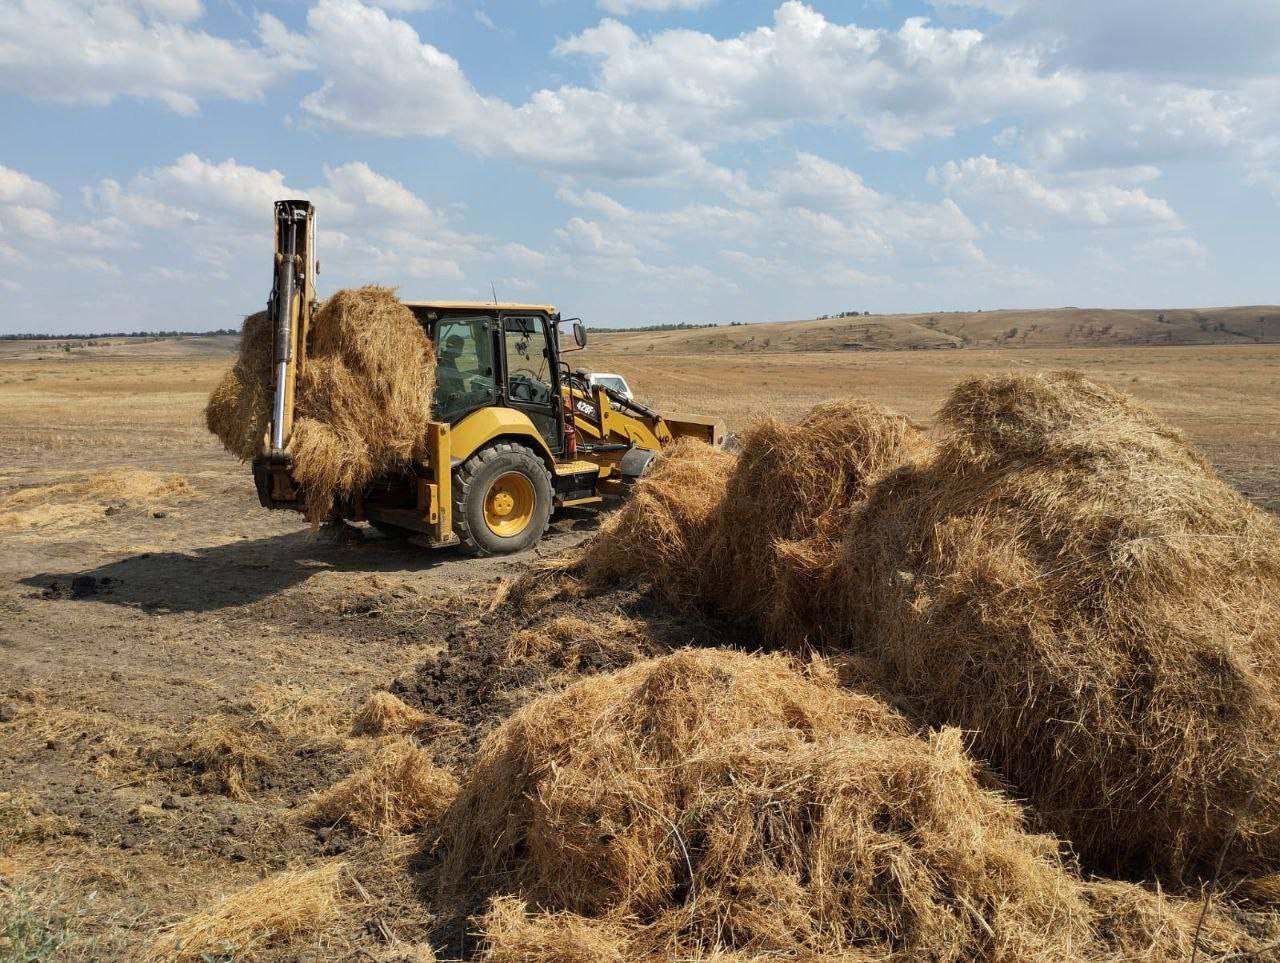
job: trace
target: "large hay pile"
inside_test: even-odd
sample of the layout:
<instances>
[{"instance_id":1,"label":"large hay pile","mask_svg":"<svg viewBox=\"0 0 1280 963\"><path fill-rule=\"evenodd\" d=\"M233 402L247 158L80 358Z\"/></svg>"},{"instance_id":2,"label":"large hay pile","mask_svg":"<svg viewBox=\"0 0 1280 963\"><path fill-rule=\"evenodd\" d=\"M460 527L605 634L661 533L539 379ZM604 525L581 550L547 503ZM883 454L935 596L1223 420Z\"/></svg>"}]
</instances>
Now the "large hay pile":
<instances>
[{"instance_id":1,"label":"large hay pile","mask_svg":"<svg viewBox=\"0 0 1280 963\"><path fill-rule=\"evenodd\" d=\"M298 376L294 427L287 447L294 458L293 477L305 491L307 514L314 526L327 516L337 496L358 491L377 475L423 455L426 426L430 419L435 363L434 348L421 325L389 288L370 286L337 292L322 304L311 322L309 350ZM270 319L263 313L246 318L237 362L210 396L206 412L206 424L231 452L246 460L259 452L270 417L272 390Z\"/></svg>"},{"instance_id":2,"label":"large hay pile","mask_svg":"<svg viewBox=\"0 0 1280 963\"><path fill-rule=\"evenodd\" d=\"M684 651L607 676L595 677L527 706L488 739L444 827L446 885L457 891L479 884L499 893L485 922L489 960L766 959L1077 960L1115 959L1120 947L1152 959L1170 959L1189 944L1194 915L1123 883L1096 894L1062 863L1055 840L1025 832L1018 807L980 786L956 729L919 737L879 701L841 689L819 663L803 673L781 657L754 657L723 651ZM1250 948L1249 937L1220 919L1210 919L1206 949Z\"/></svg>"},{"instance_id":3,"label":"large hay pile","mask_svg":"<svg viewBox=\"0 0 1280 963\"><path fill-rule=\"evenodd\" d=\"M1133 399L1072 374L984 378L959 385L940 412L944 438L934 463L902 470L883 485L848 534L846 592L861 636L911 692L925 698L933 718L974 731L975 747L1028 797L1049 826L1072 841L1093 865L1137 873L1201 870L1213 861L1247 797L1259 789L1227 861L1243 869L1254 859L1274 871L1280 853L1280 537L1272 520L1224 483L1182 436Z\"/></svg>"},{"instance_id":4,"label":"large hay pile","mask_svg":"<svg viewBox=\"0 0 1280 963\"><path fill-rule=\"evenodd\" d=\"M742 457L707 475L668 463L674 480L643 496L662 499L659 525L640 510L618 514L590 548L587 557L623 560L602 572L649 578L669 595L724 614L746 613L775 640L820 642L854 651L934 723L972 729L975 747L1093 867L1135 876L1199 874L1214 860L1251 792L1258 792L1225 864L1237 871L1274 871L1280 859L1280 540L1274 522L1224 483L1178 432L1126 395L1071 374L984 378L959 385L940 414L941 441L934 447L905 421L866 404L823 405L792 430L768 422L746 437ZM667 503L698 506L694 523L683 536Z\"/></svg>"},{"instance_id":5,"label":"large hay pile","mask_svg":"<svg viewBox=\"0 0 1280 963\"><path fill-rule=\"evenodd\" d=\"M698 556L736 460L732 455L694 439L682 439L664 451L654 468L636 487L626 505L603 522L600 536L588 546L583 566L596 580L635 576L653 580L656 590L674 601L690 601L696 596L701 576Z\"/></svg>"},{"instance_id":6,"label":"large hay pile","mask_svg":"<svg viewBox=\"0 0 1280 963\"><path fill-rule=\"evenodd\" d=\"M748 615L771 640L799 645L825 634L832 605L832 577L839 566L839 547L851 519L881 476L906 462L924 460L932 451L932 445L912 421L867 402L848 399L819 403L795 426L769 418L743 434L740 454L712 520L700 563L704 571L701 593L709 605L730 616Z\"/></svg>"}]
</instances>

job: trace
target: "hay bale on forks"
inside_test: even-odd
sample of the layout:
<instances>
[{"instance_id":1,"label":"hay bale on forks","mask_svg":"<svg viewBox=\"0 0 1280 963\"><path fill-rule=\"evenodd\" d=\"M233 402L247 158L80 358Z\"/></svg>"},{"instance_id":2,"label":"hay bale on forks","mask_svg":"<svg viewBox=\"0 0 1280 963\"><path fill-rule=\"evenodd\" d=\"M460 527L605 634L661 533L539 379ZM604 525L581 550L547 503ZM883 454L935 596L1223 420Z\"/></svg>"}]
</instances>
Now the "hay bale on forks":
<instances>
[{"instance_id":1,"label":"hay bale on forks","mask_svg":"<svg viewBox=\"0 0 1280 963\"><path fill-rule=\"evenodd\" d=\"M336 498L356 493L380 473L397 469L425 455L425 429L430 420L435 366L435 350L423 327L390 288L371 286L338 291L321 305L311 323L309 349L297 381L295 417L288 449L294 459L293 477L305 493L307 516L315 527L327 517ZM265 313L246 318L238 360L211 395L205 422L231 452L246 460L258 452L271 414L271 324Z\"/></svg>"},{"instance_id":2,"label":"hay bale on forks","mask_svg":"<svg viewBox=\"0 0 1280 963\"><path fill-rule=\"evenodd\" d=\"M785 659L705 650L683 652L586 681L527 706L488 739L444 826L446 885L454 893L479 883L496 896L484 920L488 960L795 959L1110 960L1124 951L1165 960L1188 946L1195 912L1124 883L1096 894L1062 861L1056 840L1024 831L1018 806L981 787L956 729L918 736L878 699L839 688L821 663L802 669ZM1204 943L1216 951L1256 945L1239 929L1211 915Z\"/></svg>"},{"instance_id":3,"label":"hay bale on forks","mask_svg":"<svg viewBox=\"0 0 1280 963\"><path fill-rule=\"evenodd\" d=\"M1280 541L1274 521L1227 485L1181 435L1132 398L1073 374L987 377L958 385L940 413L946 436L933 463L902 469L882 483L847 535L845 561L846 613L860 640L914 696L922 697L932 719L973 731L974 748L1030 800L1047 826L1072 841L1093 868L1138 875L1195 873L1209 869L1235 824L1235 814L1257 793L1226 859L1233 870L1275 870L1280 858Z\"/></svg>"}]
</instances>

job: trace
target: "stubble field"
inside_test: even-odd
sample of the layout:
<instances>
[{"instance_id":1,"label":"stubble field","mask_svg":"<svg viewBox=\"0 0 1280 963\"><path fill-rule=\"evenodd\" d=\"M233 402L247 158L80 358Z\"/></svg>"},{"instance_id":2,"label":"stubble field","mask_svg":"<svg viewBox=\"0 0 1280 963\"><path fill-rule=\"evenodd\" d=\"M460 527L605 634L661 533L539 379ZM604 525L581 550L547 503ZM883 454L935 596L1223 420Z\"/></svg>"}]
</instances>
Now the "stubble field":
<instances>
[{"instance_id":1,"label":"stubble field","mask_svg":"<svg viewBox=\"0 0 1280 963\"><path fill-rule=\"evenodd\" d=\"M479 734L532 694L563 684L562 673L506 672L498 680L458 653L484 651L537 622L538 613L504 614L493 603L531 559L467 561L451 552L429 553L358 530L312 535L298 516L260 510L247 472L204 431L201 411L208 392L233 356L231 339L123 341L62 351L52 345L0 343L0 851L0 928L48 956L131 960L163 951L170 927L246 887L290 871L322 871L333 904L323 918L230 942L222 958L427 958L420 946L430 939L447 959L474 954L463 925L432 903L436 871L428 839L399 832L361 833L308 818L307 802L387 748L387 737L352 734L354 716L370 693L390 687L421 707L434 721L418 741L436 764L449 769L470 756ZM1072 368L1133 394L1185 431L1230 481L1265 509L1280 512L1280 345L754 354L662 354L633 337L598 340L572 362L625 374L641 399L667 412L719 413L735 431L766 413L794 420L819 400L852 395L875 400L926 424L951 386L969 376L1008 370ZM596 515L582 510L559 518L538 554L567 550L595 529Z\"/></svg>"}]
</instances>

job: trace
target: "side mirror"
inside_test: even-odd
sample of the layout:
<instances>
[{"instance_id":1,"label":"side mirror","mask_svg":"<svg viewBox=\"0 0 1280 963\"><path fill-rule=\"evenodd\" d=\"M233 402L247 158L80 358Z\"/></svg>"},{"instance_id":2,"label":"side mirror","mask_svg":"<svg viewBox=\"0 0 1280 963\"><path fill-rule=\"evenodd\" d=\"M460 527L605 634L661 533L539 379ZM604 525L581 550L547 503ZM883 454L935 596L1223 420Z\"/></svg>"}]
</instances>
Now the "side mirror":
<instances>
[{"instance_id":1,"label":"side mirror","mask_svg":"<svg viewBox=\"0 0 1280 963\"><path fill-rule=\"evenodd\" d=\"M587 333L584 326L581 322L575 321L573 324L573 335L576 345L580 348L584 348L587 343Z\"/></svg>"}]
</instances>

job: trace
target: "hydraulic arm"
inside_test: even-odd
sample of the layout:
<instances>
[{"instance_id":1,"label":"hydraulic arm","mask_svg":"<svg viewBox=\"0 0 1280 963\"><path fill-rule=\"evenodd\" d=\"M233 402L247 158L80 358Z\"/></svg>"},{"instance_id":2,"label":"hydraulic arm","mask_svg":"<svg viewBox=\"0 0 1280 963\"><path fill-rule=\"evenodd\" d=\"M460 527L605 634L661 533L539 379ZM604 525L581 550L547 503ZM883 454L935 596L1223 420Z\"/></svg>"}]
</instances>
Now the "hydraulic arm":
<instances>
[{"instance_id":1,"label":"hydraulic arm","mask_svg":"<svg viewBox=\"0 0 1280 963\"><path fill-rule=\"evenodd\" d=\"M285 461L285 451L292 426L296 380L305 355L307 331L314 302L314 208L310 202L303 200L283 200L275 203L275 232L276 248L273 286L268 306L273 328L273 401L268 456L273 461Z\"/></svg>"}]
</instances>

